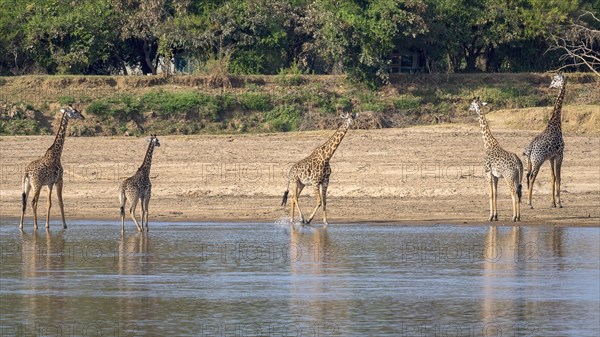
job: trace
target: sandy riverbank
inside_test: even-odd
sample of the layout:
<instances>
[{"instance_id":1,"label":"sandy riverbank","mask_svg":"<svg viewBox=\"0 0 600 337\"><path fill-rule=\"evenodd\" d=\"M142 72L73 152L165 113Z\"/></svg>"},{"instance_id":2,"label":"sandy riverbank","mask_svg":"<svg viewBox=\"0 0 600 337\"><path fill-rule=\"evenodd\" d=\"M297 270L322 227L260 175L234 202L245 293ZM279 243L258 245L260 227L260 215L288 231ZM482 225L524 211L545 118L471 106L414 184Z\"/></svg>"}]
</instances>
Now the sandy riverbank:
<instances>
[{"instance_id":1,"label":"sandy riverbank","mask_svg":"<svg viewBox=\"0 0 600 337\"><path fill-rule=\"evenodd\" d=\"M328 215L331 224L350 222L432 223L482 224L487 222L488 206L487 189L482 173L483 142L476 124L373 130L350 130L331 161L333 171L328 196ZM282 194L286 188L286 174L289 167L327 139L333 130L326 131L224 136L159 136L162 146L156 150L152 167L153 195L150 205L150 221L279 221L288 212L280 206ZM67 219L114 219L117 223L119 215L117 186L121 180L133 174L142 161L147 145L144 139L121 137L69 137L66 141L62 159L65 175L64 199ZM566 150L562 176L562 209L550 208L550 175L548 163L543 166L534 189L534 210L522 204L522 223L585 226L598 226L600 222L600 136L565 135ZM29 162L40 157L53 140L53 136L1 137L0 142L1 175L0 216L3 220L17 219L20 214L21 172ZM540 131L521 131L498 129L493 131L503 147L520 155L522 148ZM510 224L511 208L510 193L502 180L499 186L499 224ZM315 200L311 188L306 188L300 202L307 213L314 206ZM38 213L43 227L47 199L45 189L41 195ZM59 208L53 194L52 220L59 220ZM27 220L31 227L32 213L28 205ZM315 221L320 224L321 215L318 211Z\"/></svg>"}]
</instances>

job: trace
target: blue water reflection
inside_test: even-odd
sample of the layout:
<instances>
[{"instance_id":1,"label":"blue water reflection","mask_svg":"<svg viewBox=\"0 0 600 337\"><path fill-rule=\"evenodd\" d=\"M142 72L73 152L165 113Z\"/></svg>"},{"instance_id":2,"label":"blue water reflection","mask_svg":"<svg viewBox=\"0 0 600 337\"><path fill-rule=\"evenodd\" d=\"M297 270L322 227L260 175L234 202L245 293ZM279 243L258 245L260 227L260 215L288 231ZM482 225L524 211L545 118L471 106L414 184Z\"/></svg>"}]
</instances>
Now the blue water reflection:
<instances>
[{"instance_id":1,"label":"blue water reflection","mask_svg":"<svg viewBox=\"0 0 600 337\"><path fill-rule=\"evenodd\" d=\"M1 273L0 278L0 336L437 336L597 336L600 329L600 228L538 226L504 227L354 225L332 225L328 229L308 228L291 232L287 226L273 224L153 223L149 234L138 234L133 227L122 237L117 223L104 222L72 222L68 230L34 231L29 227L22 233L13 222L0 224Z\"/></svg>"}]
</instances>

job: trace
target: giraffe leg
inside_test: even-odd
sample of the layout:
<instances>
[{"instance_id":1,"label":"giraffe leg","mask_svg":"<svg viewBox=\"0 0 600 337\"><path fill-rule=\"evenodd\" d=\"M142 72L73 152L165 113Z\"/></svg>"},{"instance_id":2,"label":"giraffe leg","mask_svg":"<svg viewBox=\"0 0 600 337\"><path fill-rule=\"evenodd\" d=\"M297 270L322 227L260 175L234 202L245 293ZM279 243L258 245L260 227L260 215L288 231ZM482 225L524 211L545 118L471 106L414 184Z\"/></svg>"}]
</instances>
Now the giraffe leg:
<instances>
[{"instance_id":1,"label":"giraffe leg","mask_svg":"<svg viewBox=\"0 0 600 337\"><path fill-rule=\"evenodd\" d=\"M295 204L298 210L302 224L305 224L305 218L301 209L299 205L299 198L300 194L303 190L305 186L305 185L299 182L298 181L297 192L294 196Z\"/></svg>"},{"instance_id":2,"label":"giraffe leg","mask_svg":"<svg viewBox=\"0 0 600 337\"><path fill-rule=\"evenodd\" d=\"M297 199L296 200L298 193L298 185L296 180L294 183L292 198L290 205L290 224L292 225L294 224L295 216L295 210Z\"/></svg>"},{"instance_id":3,"label":"giraffe leg","mask_svg":"<svg viewBox=\"0 0 600 337\"><path fill-rule=\"evenodd\" d=\"M311 224L310 223L314 217L314 216L319 208L320 208L322 204L321 193L321 184L320 184L316 186L315 185L314 190L317 201L317 203L310 216L305 223L307 224Z\"/></svg>"},{"instance_id":4,"label":"giraffe leg","mask_svg":"<svg viewBox=\"0 0 600 337\"><path fill-rule=\"evenodd\" d=\"M47 203L47 210L46 225L46 229L50 228L49 227L49 222L51 207L52 203L51 201L51 197L53 186L52 184L49 184L47 187L48 200Z\"/></svg>"},{"instance_id":5,"label":"giraffe leg","mask_svg":"<svg viewBox=\"0 0 600 337\"><path fill-rule=\"evenodd\" d=\"M321 186L320 191L321 189L321 197L323 209L323 222L325 229L328 225L326 208L326 196L328 184L325 180L324 182Z\"/></svg>"},{"instance_id":6,"label":"giraffe leg","mask_svg":"<svg viewBox=\"0 0 600 337\"><path fill-rule=\"evenodd\" d=\"M489 184L489 209L490 210L489 221L493 221L494 212L493 209L493 198L494 192L493 183L493 179L491 175L491 173L487 173L487 176Z\"/></svg>"},{"instance_id":7,"label":"giraffe leg","mask_svg":"<svg viewBox=\"0 0 600 337\"><path fill-rule=\"evenodd\" d=\"M518 200L516 187L515 184L515 178L513 177L505 177L505 180L510 189L512 201L512 221L515 222L517 221L517 200Z\"/></svg>"},{"instance_id":8,"label":"giraffe leg","mask_svg":"<svg viewBox=\"0 0 600 337\"><path fill-rule=\"evenodd\" d=\"M498 180L500 180L496 177L494 176L492 177L493 183L493 199L494 219L492 220L497 221L498 221L497 201L498 191Z\"/></svg>"},{"instance_id":9,"label":"giraffe leg","mask_svg":"<svg viewBox=\"0 0 600 337\"><path fill-rule=\"evenodd\" d=\"M535 163L535 165L533 165L533 169L529 172L528 173L527 177L528 183L528 205L529 205L531 209L533 209L532 200L533 187L538 173L541 165L541 163Z\"/></svg>"},{"instance_id":10,"label":"giraffe leg","mask_svg":"<svg viewBox=\"0 0 600 337\"><path fill-rule=\"evenodd\" d=\"M144 230L145 216L146 212L145 207L146 203L145 202L145 198L143 197L141 198L140 199L140 204L141 206L140 211L141 223L142 233Z\"/></svg>"},{"instance_id":11,"label":"giraffe leg","mask_svg":"<svg viewBox=\"0 0 600 337\"><path fill-rule=\"evenodd\" d=\"M550 157L549 162L551 170L551 199L552 197L551 207L556 207L555 192L555 159Z\"/></svg>"},{"instance_id":12,"label":"giraffe leg","mask_svg":"<svg viewBox=\"0 0 600 337\"><path fill-rule=\"evenodd\" d=\"M63 194L63 181L61 178L56 184L58 202L61 215L61 217L63 225L63 229L67 229L67 225L65 219L64 211Z\"/></svg>"},{"instance_id":13,"label":"giraffe leg","mask_svg":"<svg viewBox=\"0 0 600 337\"><path fill-rule=\"evenodd\" d=\"M293 197L292 195L292 199L290 205L290 225L292 225L293 227L295 215L295 204L296 202L295 193Z\"/></svg>"},{"instance_id":14,"label":"giraffe leg","mask_svg":"<svg viewBox=\"0 0 600 337\"><path fill-rule=\"evenodd\" d=\"M146 232L148 232L149 228L148 229L148 225L149 207L150 195L148 195L145 200L145 209L146 217L145 215L146 224L145 222Z\"/></svg>"},{"instance_id":15,"label":"giraffe leg","mask_svg":"<svg viewBox=\"0 0 600 337\"><path fill-rule=\"evenodd\" d=\"M127 199L125 194L124 191L121 191L119 198L120 202L120 211L122 226L122 235L125 232L124 227L125 209L124 209L126 202Z\"/></svg>"},{"instance_id":16,"label":"giraffe leg","mask_svg":"<svg viewBox=\"0 0 600 337\"><path fill-rule=\"evenodd\" d=\"M520 221L520 217L521 213L520 209L521 197L519 194L520 192L519 187L521 183L518 179L521 179L519 178L514 178L513 183L513 185L515 189L515 196L516 202L515 200L516 216L516 221ZM516 176L520 177L519 175Z\"/></svg>"},{"instance_id":17,"label":"giraffe leg","mask_svg":"<svg viewBox=\"0 0 600 337\"><path fill-rule=\"evenodd\" d=\"M41 190L41 188L37 186L35 186L34 189L34 193L32 201L32 206L34 218L34 229L38 230L37 219L37 208L39 197Z\"/></svg>"},{"instance_id":18,"label":"giraffe leg","mask_svg":"<svg viewBox=\"0 0 600 337\"><path fill-rule=\"evenodd\" d=\"M27 201L29 193L31 189L31 185L27 176L26 178L24 178L23 186L22 201L22 213L21 215L19 228L23 230L24 215L25 217L26 207Z\"/></svg>"},{"instance_id":19,"label":"giraffe leg","mask_svg":"<svg viewBox=\"0 0 600 337\"><path fill-rule=\"evenodd\" d=\"M555 180L556 188L555 186L556 194L556 200L559 208L563 208L562 207L560 196L561 173L562 160L563 160L562 156L561 156L556 159L555 164Z\"/></svg>"},{"instance_id":20,"label":"giraffe leg","mask_svg":"<svg viewBox=\"0 0 600 337\"><path fill-rule=\"evenodd\" d=\"M130 214L133 220L137 227L139 232L142 232L142 229L139 224L135 216L135 209L136 209L139 198L135 198L131 200L131 203Z\"/></svg>"},{"instance_id":21,"label":"giraffe leg","mask_svg":"<svg viewBox=\"0 0 600 337\"><path fill-rule=\"evenodd\" d=\"M517 201L516 192L512 192L511 190L512 204L513 212L512 221L515 222L517 221Z\"/></svg>"}]
</instances>

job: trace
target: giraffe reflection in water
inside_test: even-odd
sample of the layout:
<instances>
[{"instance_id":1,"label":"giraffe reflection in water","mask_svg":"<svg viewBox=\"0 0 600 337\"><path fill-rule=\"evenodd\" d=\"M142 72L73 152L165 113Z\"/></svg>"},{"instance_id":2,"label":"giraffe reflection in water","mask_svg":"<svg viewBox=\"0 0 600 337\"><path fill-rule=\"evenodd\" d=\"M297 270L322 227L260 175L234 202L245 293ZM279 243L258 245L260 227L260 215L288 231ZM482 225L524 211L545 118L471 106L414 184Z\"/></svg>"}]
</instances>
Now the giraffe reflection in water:
<instances>
[{"instance_id":1,"label":"giraffe reflection in water","mask_svg":"<svg viewBox=\"0 0 600 337\"><path fill-rule=\"evenodd\" d=\"M345 300L328 298L327 294L335 291L338 287L343 288L348 287L342 283L331 283L332 274L340 272L336 267L335 256L336 252L335 246L330 237L327 228L306 226L299 230L290 230L290 270L291 274L290 295L290 310L291 320L295 322L303 322L305 330L318 330L325 335L339 335L339 329L338 322L350 320L352 305L345 305L339 303ZM319 321L306 321L309 317L313 318L318 317ZM309 331L301 331L303 335Z\"/></svg>"},{"instance_id":2,"label":"giraffe reflection in water","mask_svg":"<svg viewBox=\"0 0 600 337\"><path fill-rule=\"evenodd\" d=\"M63 321L63 310L67 305L67 299L61 296L39 295L51 292L61 286L63 278L68 277L67 264L73 257L73 252L65 249L64 230L53 234L47 229L44 234L33 231L30 235L21 230L21 258L22 264L21 271L24 282L23 289L23 301L28 309L26 310L29 322L35 322L45 327L51 327L54 323Z\"/></svg>"},{"instance_id":3,"label":"giraffe reflection in water","mask_svg":"<svg viewBox=\"0 0 600 337\"><path fill-rule=\"evenodd\" d=\"M156 300L152 297L152 293L150 288L143 285L142 278L148 275L152 275L152 260L153 254L151 246L151 237L145 233L138 232L128 236L122 234L118 249L118 256L117 265L119 278L117 284L120 293L127 295L118 297L113 310L118 310L121 322L127 322L126 328L137 333L141 333L138 328L135 322L139 322L141 318L147 321L152 321L155 316L155 312L160 311L156 306Z\"/></svg>"},{"instance_id":4,"label":"giraffe reflection in water","mask_svg":"<svg viewBox=\"0 0 600 337\"><path fill-rule=\"evenodd\" d=\"M490 329L488 333L493 334L492 330L510 327L524 335L528 335L540 328L532 319L532 317L543 317L545 308L533 307L527 303L527 296L520 296L516 294L507 294L506 291L525 291L526 288L520 289L509 285L532 276L541 268L546 268L551 265L561 269L564 252L562 248L564 229L560 227L553 227L549 232L547 228L539 228L514 226L509 228L493 226L489 226L485 237L484 248L484 257L482 267L482 299L481 322ZM537 291L537 289L529 289L529 291ZM546 261L550 256L552 260Z\"/></svg>"}]
</instances>

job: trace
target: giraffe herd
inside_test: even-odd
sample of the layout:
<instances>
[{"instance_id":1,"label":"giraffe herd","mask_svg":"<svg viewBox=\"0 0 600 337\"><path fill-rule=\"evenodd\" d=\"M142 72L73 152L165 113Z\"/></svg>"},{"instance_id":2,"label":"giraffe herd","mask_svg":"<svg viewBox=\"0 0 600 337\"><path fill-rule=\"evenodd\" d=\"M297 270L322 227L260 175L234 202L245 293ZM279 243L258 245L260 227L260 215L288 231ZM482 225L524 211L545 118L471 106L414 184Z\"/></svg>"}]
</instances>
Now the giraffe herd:
<instances>
[{"instance_id":1,"label":"giraffe herd","mask_svg":"<svg viewBox=\"0 0 600 337\"><path fill-rule=\"evenodd\" d=\"M288 184L283 196L282 206L286 206L291 186L290 222L293 226L295 219L295 209L299 212L301 225L310 224L318 210L322 205L323 225L327 227L326 197L331 171L330 160L355 119L357 114L344 111L341 115L343 122L331 137L308 156L292 166L288 174ZM29 193L33 187L33 198L31 203L34 217L34 229L37 229L37 206L41 190L46 185L48 193L46 228L49 228L52 189L56 186L63 227L67 229L62 198L63 172L61 157L69 119L84 119L84 115L70 106L62 109L62 117L56 138L43 157L30 163L26 168L22 181L22 209L19 228L23 230L23 224ZM560 194L561 170L564 147L561 128L561 113L566 85L565 75L556 74L549 88L559 89L559 93L546 129L532 140L524 149L527 171L528 205L533 209L532 200L533 186L541 165L548 159L551 170L552 207L561 207ZM477 114L485 146L484 171L489 189L490 221L498 221L497 200L498 179L504 178L511 192L513 208L512 221L520 221L521 217L520 207L522 192L523 164L517 155L502 148L492 134L482 109L487 104L476 97L470 105L469 110ZM124 231L125 205L129 199L130 214L139 231L148 231L148 212L152 186L149 175L154 148L159 147L160 143L156 135L151 135L146 153L142 164L134 175L124 180L119 187L119 195L122 233ZM298 198L305 186L312 186L317 200L316 205L309 217L305 218L299 204ZM135 211L139 201L141 205L141 224L136 220Z\"/></svg>"}]
</instances>

